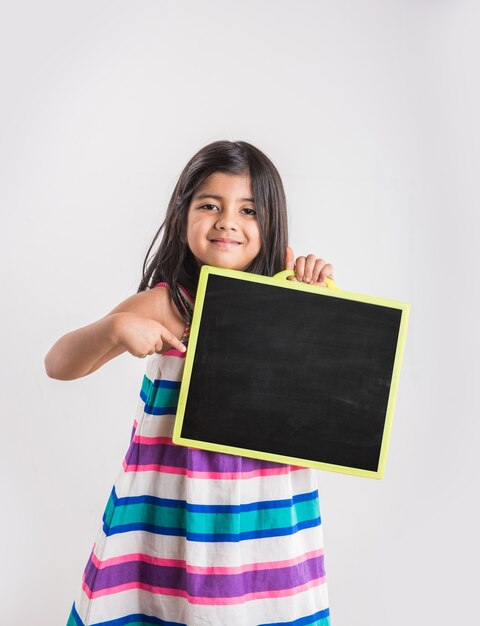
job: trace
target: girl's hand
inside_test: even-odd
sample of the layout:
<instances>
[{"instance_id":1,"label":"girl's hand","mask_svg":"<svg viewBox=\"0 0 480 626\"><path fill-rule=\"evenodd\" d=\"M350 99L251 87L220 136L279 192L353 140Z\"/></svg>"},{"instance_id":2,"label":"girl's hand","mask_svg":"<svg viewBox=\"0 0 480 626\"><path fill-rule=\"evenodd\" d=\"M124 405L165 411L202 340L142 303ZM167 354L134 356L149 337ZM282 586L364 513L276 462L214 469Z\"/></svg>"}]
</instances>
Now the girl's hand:
<instances>
[{"instance_id":1,"label":"girl's hand","mask_svg":"<svg viewBox=\"0 0 480 626\"><path fill-rule=\"evenodd\" d=\"M186 348L176 336L164 326L157 321L129 312L115 313L115 318L113 332L117 344L123 346L131 355L141 358L173 348L185 352Z\"/></svg>"},{"instance_id":2,"label":"girl's hand","mask_svg":"<svg viewBox=\"0 0 480 626\"><path fill-rule=\"evenodd\" d=\"M328 276L334 281L333 266L322 259L316 257L312 254L307 255L307 257L302 256L297 258L296 262L294 262L294 250L287 245L285 259L285 269L295 269L295 276L288 277L289 280L300 282L305 282L311 285L322 286L326 286L324 279Z\"/></svg>"}]
</instances>

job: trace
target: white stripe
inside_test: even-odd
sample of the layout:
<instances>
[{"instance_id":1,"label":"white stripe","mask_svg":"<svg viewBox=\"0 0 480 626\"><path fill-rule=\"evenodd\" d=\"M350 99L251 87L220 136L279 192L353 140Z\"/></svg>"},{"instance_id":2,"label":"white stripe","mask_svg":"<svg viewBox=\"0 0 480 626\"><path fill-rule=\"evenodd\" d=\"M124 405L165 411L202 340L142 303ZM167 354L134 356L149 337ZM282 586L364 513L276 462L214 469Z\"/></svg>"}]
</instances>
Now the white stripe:
<instances>
[{"instance_id":1,"label":"white stripe","mask_svg":"<svg viewBox=\"0 0 480 626\"><path fill-rule=\"evenodd\" d=\"M117 477L115 488L118 497L140 496L147 495L161 498L186 500L192 504L246 504L257 502L286 499L299 494L310 493L317 489L317 479L314 471L308 469L295 471L285 474L247 478L236 480L229 480L201 478L193 478L180 474L158 472L154 471L126 472L122 468Z\"/></svg>"},{"instance_id":2,"label":"white stripe","mask_svg":"<svg viewBox=\"0 0 480 626\"><path fill-rule=\"evenodd\" d=\"M189 541L182 537L158 535L144 531L131 531L108 536L106 541L102 530L97 535L95 554L98 560L103 561L128 554L145 554L157 558L184 560L191 566L208 567L238 567L254 563L260 563L298 558L310 551L323 548L323 531L322 526L304 529L292 535L246 540L239 542L221 542L209 543Z\"/></svg>"},{"instance_id":3,"label":"white stripe","mask_svg":"<svg viewBox=\"0 0 480 626\"><path fill-rule=\"evenodd\" d=\"M146 374L150 381L158 380L160 379L180 382L182 377L185 359L182 357L171 355L153 354L148 358L146 366Z\"/></svg>"},{"instance_id":4,"label":"white stripe","mask_svg":"<svg viewBox=\"0 0 480 626\"><path fill-rule=\"evenodd\" d=\"M142 411L140 415L137 419L138 424L135 435L145 437L172 437L174 423L175 419L175 415L154 415L143 412L144 406L142 402Z\"/></svg>"}]
</instances>

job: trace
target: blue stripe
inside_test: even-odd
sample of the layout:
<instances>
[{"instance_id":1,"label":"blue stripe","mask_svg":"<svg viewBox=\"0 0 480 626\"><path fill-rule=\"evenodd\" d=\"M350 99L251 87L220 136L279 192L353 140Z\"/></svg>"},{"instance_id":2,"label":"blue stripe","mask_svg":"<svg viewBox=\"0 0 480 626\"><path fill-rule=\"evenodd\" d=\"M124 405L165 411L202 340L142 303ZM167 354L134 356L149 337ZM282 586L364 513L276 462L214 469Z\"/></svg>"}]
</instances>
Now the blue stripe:
<instances>
[{"instance_id":1,"label":"blue stripe","mask_svg":"<svg viewBox=\"0 0 480 626\"><path fill-rule=\"evenodd\" d=\"M309 616L306 616L293 621L285 622L278 622L258 625L261 626L306 626L314 624L320 620L328 618L330 614L329 609L327 608ZM325 624L325 626L329 623L329 619Z\"/></svg>"},{"instance_id":2,"label":"blue stripe","mask_svg":"<svg viewBox=\"0 0 480 626\"><path fill-rule=\"evenodd\" d=\"M145 404L144 412L151 415L176 415L177 406L165 407L158 407L151 405Z\"/></svg>"},{"instance_id":3,"label":"blue stripe","mask_svg":"<svg viewBox=\"0 0 480 626\"><path fill-rule=\"evenodd\" d=\"M192 504L182 500L169 499L146 495L142 496L135 496L116 498L115 503L116 506L125 506L145 503L173 508L183 508L190 512L207 513L239 513L251 511L281 508L292 506L298 503L315 500L318 498L318 492L315 490L309 493L299 494L287 499L279 500L263 501L237 505L210 505Z\"/></svg>"},{"instance_id":4,"label":"blue stripe","mask_svg":"<svg viewBox=\"0 0 480 626\"><path fill-rule=\"evenodd\" d=\"M181 381L172 381L164 379L156 379L152 382L149 378L150 385L151 384L155 387L160 388L179 389L181 385Z\"/></svg>"},{"instance_id":5,"label":"blue stripe","mask_svg":"<svg viewBox=\"0 0 480 626\"><path fill-rule=\"evenodd\" d=\"M175 389L179 389L181 385L181 381L173 381L165 379L154 379L153 381L145 374L142 381L142 387L146 387L151 388L151 387L158 388Z\"/></svg>"},{"instance_id":6,"label":"blue stripe","mask_svg":"<svg viewBox=\"0 0 480 626\"><path fill-rule=\"evenodd\" d=\"M115 526L107 530L105 534L109 536L111 535L134 531L144 531L156 534L187 537L185 538L190 541L207 542L237 542L245 540L291 535L303 529L319 526L321 522L320 517L303 521L289 527L283 528L264 529L253 531L248 531L232 534L224 534L220 533L208 534L187 532L184 528L163 527L145 523L134 523Z\"/></svg>"}]
</instances>

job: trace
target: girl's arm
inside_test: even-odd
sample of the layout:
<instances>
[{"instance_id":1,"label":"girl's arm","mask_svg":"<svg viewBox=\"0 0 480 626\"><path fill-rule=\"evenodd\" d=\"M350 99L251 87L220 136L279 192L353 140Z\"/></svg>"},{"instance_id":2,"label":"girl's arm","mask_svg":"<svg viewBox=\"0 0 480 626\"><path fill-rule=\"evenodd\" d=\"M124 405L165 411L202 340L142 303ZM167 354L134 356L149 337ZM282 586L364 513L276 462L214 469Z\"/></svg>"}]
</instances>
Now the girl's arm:
<instances>
[{"instance_id":1,"label":"girl's arm","mask_svg":"<svg viewBox=\"0 0 480 626\"><path fill-rule=\"evenodd\" d=\"M110 360L126 351L138 357L163 351L169 346L184 351L184 346L179 340L183 334L185 323L173 304L167 288L158 287L131 296L121 303L103 318L86 326L70 332L60 338L47 353L44 360L46 372L49 377L61 380L71 380L88 375Z\"/></svg>"}]
</instances>

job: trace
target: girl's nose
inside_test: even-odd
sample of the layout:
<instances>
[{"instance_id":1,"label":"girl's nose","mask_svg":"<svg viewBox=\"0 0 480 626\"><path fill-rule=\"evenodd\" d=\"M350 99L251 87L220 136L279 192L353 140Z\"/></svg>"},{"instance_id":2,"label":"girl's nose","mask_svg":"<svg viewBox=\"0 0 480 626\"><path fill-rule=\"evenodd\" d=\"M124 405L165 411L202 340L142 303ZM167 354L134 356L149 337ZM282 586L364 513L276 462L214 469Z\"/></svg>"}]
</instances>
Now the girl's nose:
<instances>
[{"instance_id":1,"label":"girl's nose","mask_svg":"<svg viewBox=\"0 0 480 626\"><path fill-rule=\"evenodd\" d=\"M236 222L235 218L231 213L223 212L218 215L216 222L216 228L231 229L236 230L238 226Z\"/></svg>"}]
</instances>

